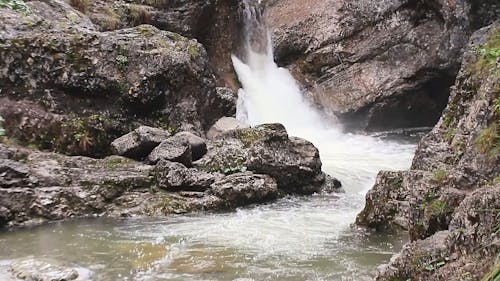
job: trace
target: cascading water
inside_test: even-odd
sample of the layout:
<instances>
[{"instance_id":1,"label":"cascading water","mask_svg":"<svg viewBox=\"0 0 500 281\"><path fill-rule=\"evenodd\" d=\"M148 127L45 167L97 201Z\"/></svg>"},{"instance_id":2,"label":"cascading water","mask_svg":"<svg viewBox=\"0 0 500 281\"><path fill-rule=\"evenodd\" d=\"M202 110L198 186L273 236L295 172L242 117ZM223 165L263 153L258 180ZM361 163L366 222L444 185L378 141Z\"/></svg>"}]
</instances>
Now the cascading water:
<instances>
[{"instance_id":1,"label":"cascading water","mask_svg":"<svg viewBox=\"0 0 500 281\"><path fill-rule=\"evenodd\" d=\"M319 148L324 171L340 179L345 189L345 194L321 194L308 197L289 197L272 204L241 209L234 213L180 216L163 219L126 219L120 220L100 219L51 224L41 227L8 233L0 233L0 280L10 280L6 271L10 259L32 256L89 268L97 273L97 280L109 281L120 280L348 280L371 280L370 273L376 266L385 261L401 246L401 238L396 236L364 236L350 227L364 202L364 194L372 185L378 170L408 169L414 150L414 144L404 144L364 135L344 134L334 125L327 123L317 111L303 100L299 87L287 70L276 66L273 60L270 37L264 20L265 16L259 2L249 0L245 3L245 18L246 52L241 59L233 56L234 66L243 87L239 94L238 118L253 125L271 122L283 123L291 135L302 137L311 141Z\"/></svg>"}]
</instances>

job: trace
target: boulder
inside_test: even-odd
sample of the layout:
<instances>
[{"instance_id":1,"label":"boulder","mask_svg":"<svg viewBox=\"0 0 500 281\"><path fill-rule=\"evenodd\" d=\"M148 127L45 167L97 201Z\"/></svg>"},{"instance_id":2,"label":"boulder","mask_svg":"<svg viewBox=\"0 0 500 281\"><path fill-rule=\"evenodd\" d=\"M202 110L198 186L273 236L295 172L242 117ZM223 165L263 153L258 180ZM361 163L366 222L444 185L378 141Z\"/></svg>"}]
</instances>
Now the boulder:
<instances>
[{"instance_id":1,"label":"boulder","mask_svg":"<svg viewBox=\"0 0 500 281\"><path fill-rule=\"evenodd\" d=\"M192 160L195 161L199 159L204 156L207 152L207 147L206 143L204 139L189 132L180 132L175 135L175 136L183 138L188 142L191 148L192 156Z\"/></svg>"},{"instance_id":2,"label":"boulder","mask_svg":"<svg viewBox=\"0 0 500 281\"><path fill-rule=\"evenodd\" d=\"M214 139L219 136L227 132L238 129L245 128L249 128L250 126L239 121L236 118L232 117L223 117L217 121L209 130L207 133L207 138L210 139Z\"/></svg>"},{"instance_id":3,"label":"boulder","mask_svg":"<svg viewBox=\"0 0 500 281\"><path fill-rule=\"evenodd\" d=\"M227 174L238 172L252 171L261 174L267 174L276 179L279 188L287 192L307 194L319 191L325 180L325 174L321 172L321 163L318 150L313 144L305 140L289 136L282 124L266 124L251 128L237 129L225 132L209 143L209 151L204 157L195 162L195 166L203 170L213 172L217 171Z\"/></svg>"},{"instance_id":4,"label":"boulder","mask_svg":"<svg viewBox=\"0 0 500 281\"><path fill-rule=\"evenodd\" d=\"M254 203L262 203L277 198L278 194L278 190L276 182L272 177L265 175L254 174L250 172L246 172L244 173L238 173L230 175L212 184L210 192L216 196L223 199L225 205L229 207L232 206L242 206Z\"/></svg>"},{"instance_id":5,"label":"boulder","mask_svg":"<svg viewBox=\"0 0 500 281\"><path fill-rule=\"evenodd\" d=\"M187 168L183 165L179 163L167 161L162 159L156 165L154 169L154 176L158 187L168 191L205 191L213 184L215 180L222 177L220 174L203 172L193 168Z\"/></svg>"},{"instance_id":6,"label":"boulder","mask_svg":"<svg viewBox=\"0 0 500 281\"><path fill-rule=\"evenodd\" d=\"M192 167L192 154L191 147L189 143L184 136L173 136L160 143L147 157L147 162L151 164L155 164L162 159L174 162L178 162L183 164L187 167Z\"/></svg>"},{"instance_id":7,"label":"boulder","mask_svg":"<svg viewBox=\"0 0 500 281\"><path fill-rule=\"evenodd\" d=\"M153 149L170 136L170 133L167 131L162 129L145 126L141 126L133 131L113 141L111 144L113 151L114 152L119 155L124 156L135 159L140 160L148 156Z\"/></svg>"}]
</instances>

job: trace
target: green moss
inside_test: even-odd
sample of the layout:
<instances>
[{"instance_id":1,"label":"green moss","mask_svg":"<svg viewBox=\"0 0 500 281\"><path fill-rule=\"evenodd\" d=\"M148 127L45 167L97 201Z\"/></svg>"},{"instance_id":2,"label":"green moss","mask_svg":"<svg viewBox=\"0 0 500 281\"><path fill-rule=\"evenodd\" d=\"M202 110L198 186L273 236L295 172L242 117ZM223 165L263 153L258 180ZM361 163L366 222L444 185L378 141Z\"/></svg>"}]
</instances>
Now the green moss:
<instances>
[{"instance_id":1,"label":"green moss","mask_svg":"<svg viewBox=\"0 0 500 281\"><path fill-rule=\"evenodd\" d=\"M201 166L201 170L208 172L218 172L223 173L227 175L247 171L247 167L244 165L245 159L241 157L227 156L220 156L219 158L215 159L211 162Z\"/></svg>"},{"instance_id":2,"label":"green moss","mask_svg":"<svg viewBox=\"0 0 500 281\"><path fill-rule=\"evenodd\" d=\"M238 131L237 130L236 136L244 145L245 147L249 147L255 143L262 138L262 136L260 132L254 129L243 129Z\"/></svg>"},{"instance_id":3,"label":"green moss","mask_svg":"<svg viewBox=\"0 0 500 281\"><path fill-rule=\"evenodd\" d=\"M113 157L108 157L104 159L104 167L110 169L115 169L118 167L123 165L132 163L133 161L127 158L119 157L115 157L111 156Z\"/></svg>"},{"instance_id":4,"label":"green moss","mask_svg":"<svg viewBox=\"0 0 500 281\"><path fill-rule=\"evenodd\" d=\"M192 59L196 59L199 55L199 52L197 46L193 44L189 44L188 48L188 52L190 56Z\"/></svg>"},{"instance_id":5,"label":"green moss","mask_svg":"<svg viewBox=\"0 0 500 281\"><path fill-rule=\"evenodd\" d=\"M495 115L499 116L500 114L500 98L495 98L493 101L493 111L495 114ZM499 91L500 93L500 90Z\"/></svg>"},{"instance_id":6,"label":"green moss","mask_svg":"<svg viewBox=\"0 0 500 281\"><path fill-rule=\"evenodd\" d=\"M21 12L25 14L27 14L31 13L31 10L29 6L27 6L25 2L21 0L0 0L0 8L7 8L12 10Z\"/></svg>"},{"instance_id":7,"label":"green moss","mask_svg":"<svg viewBox=\"0 0 500 281\"><path fill-rule=\"evenodd\" d=\"M444 136L445 141L449 143L452 141L456 134L457 129L453 129L449 128L446 132Z\"/></svg>"},{"instance_id":8,"label":"green moss","mask_svg":"<svg viewBox=\"0 0 500 281\"><path fill-rule=\"evenodd\" d=\"M403 179L400 177L396 177L392 179L389 182L390 186L394 189L398 189L402 188L403 184Z\"/></svg>"},{"instance_id":9,"label":"green moss","mask_svg":"<svg viewBox=\"0 0 500 281\"><path fill-rule=\"evenodd\" d=\"M153 35L153 28L152 30L151 26L145 25L141 26L139 26L138 29L144 36L148 36L148 37Z\"/></svg>"},{"instance_id":10,"label":"green moss","mask_svg":"<svg viewBox=\"0 0 500 281\"><path fill-rule=\"evenodd\" d=\"M479 152L485 155L489 158L490 157L494 157L498 155L500 151L500 127L497 123L493 123L481 131L475 141L476 147Z\"/></svg>"},{"instance_id":11,"label":"green moss","mask_svg":"<svg viewBox=\"0 0 500 281\"><path fill-rule=\"evenodd\" d=\"M434 171L432 175L431 181L435 183L442 183L446 181L448 177L448 173L446 170L442 169L438 169Z\"/></svg>"}]
</instances>

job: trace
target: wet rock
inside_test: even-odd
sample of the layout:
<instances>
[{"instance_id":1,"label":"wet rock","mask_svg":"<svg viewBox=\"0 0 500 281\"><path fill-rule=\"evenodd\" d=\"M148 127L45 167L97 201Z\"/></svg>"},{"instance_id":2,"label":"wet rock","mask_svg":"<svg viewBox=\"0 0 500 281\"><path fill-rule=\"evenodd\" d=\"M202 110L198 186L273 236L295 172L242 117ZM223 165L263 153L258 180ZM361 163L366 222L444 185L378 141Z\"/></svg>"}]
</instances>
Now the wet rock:
<instances>
[{"instance_id":1,"label":"wet rock","mask_svg":"<svg viewBox=\"0 0 500 281\"><path fill-rule=\"evenodd\" d=\"M169 132L158 128L154 128L146 126L141 126L135 130L115 140L111 144L112 148L115 153L119 155L129 157L135 159L140 160L144 158L150 154L153 149L170 136Z\"/></svg>"},{"instance_id":2,"label":"wet rock","mask_svg":"<svg viewBox=\"0 0 500 281\"><path fill-rule=\"evenodd\" d=\"M57 265L39 260L31 259L26 260L14 261L10 266L10 271L14 277L24 280L57 281L68 281L72 280L79 281L90 281L92 275L91 271L81 268L73 268Z\"/></svg>"},{"instance_id":3,"label":"wet rock","mask_svg":"<svg viewBox=\"0 0 500 281\"><path fill-rule=\"evenodd\" d=\"M205 46L208 52L210 62L216 72L219 85L229 86L236 90L237 83L232 70L231 54L235 50L239 42L239 30L240 24L237 11L239 4L237 0L207 1L152 1L134 0L123 2L114 2L98 0L90 2L86 13L99 30L106 31L132 27L142 24L150 24L162 30L166 30L177 33L189 38L195 38Z\"/></svg>"},{"instance_id":4,"label":"wet rock","mask_svg":"<svg viewBox=\"0 0 500 281\"><path fill-rule=\"evenodd\" d=\"M238 129L245 128L249 128L250 126L242 123L235 118L233 117L223 117L217 121L209 130L207 133L207 138L210 139L214 139L219 136L227 132Z\"/></svg>"},{"instance_id":5,"label":"wet rock","mask_svg":"<svg viewBox=\"0 0 500 281\"><path fill-rule=\"evenodd\" d=\"M166 140L162 142L149 154L147 158L147 162L151 164L155 164L162 159L174 162L178 162L183 164L187 167L192 167L192 154L191 147L188 141L184 136L175 136L171 137Z\"/></svg>"},{"instance_id":6,"label":"wet rock","mask_svg":"<svg viewBox=\"0 0 500 281\"><path fill-rule=\"evenodd\" d=\"M397 172L381 171L378 175L374 187L366 194L366 203L362 212L356 217L356 225L364 226L375 229L379 231L390 231L400 228L407 229L408 225L407 221L409 202L405 201L408 192L404 183L403 172Z\"/></svg>"},{"instance_id":7,"label":"wet rock","mask_svg":"<svg viewBox=\"0 0 500 281\"><path fill-rule=\"evenodd\" d=\"M194 133L186 132L180 132L175 135L175 136L183 138L188 142L191 148L192 156L192 160L195 161L199 159L204 156L207 152L207 146L205 140L200 137L193 134Z\"/></svg>"},{"instance_id":8,"label":"wet rock","mask_svg":"<svg viewBox=\"0 0 500 281\"><path fill-rule=\"evenodd\" d=\"M330 193L343 193L346 191L342 188L342 184L340 180L329 175L325 174L325 179L323 184L320 189L321 192Z\"/></svg>"},{"instance_id":9,"label":"wet rock","mask_svg":"<svg viewBox=\"0 0 500 281\"><path fill-rule=\"evenodd\" d=\"M156 165L154 169L154 174L158 187L159 187L168 191L206 191L214 181L222 177L223 175L204 172L193 168L186 168L183 164L172 162L165 160L160 160Z\"/></svg>"},{"instance_id":10,"label":"wet rock","mask_svg":"<svg viewBox=\"0 0 500 281\"><path fill-rule=\"evenodd\" d=\"M250 172L243 173L238 173L230 175L212 184L210 192L216 196L222 198L226 206L242 206L254 203L262 203L277 198L278 194L278 188L275 180L269 176L254 174Z\"/></svg>"}]
</instances>

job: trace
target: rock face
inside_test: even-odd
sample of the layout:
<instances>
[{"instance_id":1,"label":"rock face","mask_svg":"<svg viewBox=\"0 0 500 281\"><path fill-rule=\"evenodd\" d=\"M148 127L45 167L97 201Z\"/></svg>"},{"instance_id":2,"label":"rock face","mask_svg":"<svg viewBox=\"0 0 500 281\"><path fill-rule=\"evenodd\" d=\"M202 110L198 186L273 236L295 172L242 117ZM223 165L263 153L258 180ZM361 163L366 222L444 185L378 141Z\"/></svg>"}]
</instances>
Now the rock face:
<instances>
[{"instance_id":1,"label":"rock face","mask_svg":"<svg viewBox=\"0 0 500 281\"><path fill-rule=\"evenodd\" d=\"M401 172L384 172L379 175L376 185L367 195L367 205L357 219L358 224L382 230L402 227L408 230L413 243L409 244L380 271L377 280L459 280L467 275L472 280L479 280L493 263L498 252L498 232L495 228L493 221L498 221L497 211L499 206L500 190L499 174L500 170L500 155L498 150L500 138L500 112L498 107L500 84L498 62L498 54L493 54L500 46L500 27L499 22L475 32L464 56L464 61L443 116L431 132L419 143L413 163L409 171Z\"/></svg>"},{"instance_id":2,"label":"rock face","mask_svg":"<svg viewBox=\"0 0 500 281\"><path fill-rule=\"evenodd\" d=\"M232 50L236 48L239 42L239 20L237 11L239 6L239 0L210 0L206 1L192 0L170 1L148 1L140 0L118 1L107 1L97 0L89 3L86 13L99 30L106 31L132 27L142 24L150 24L160 29L175 32L189 38L196 38L206 47L210 62L217 75L218 84L222 86L230 86L233 90L237 88L230 57Z\"/></svg>"},{"instance_id":3,"label":"rock face","mask_svg":"<svg viewBox=\"0 0 500 281\"><path fill-rule=\"evenodd\" d=\"M288 1L277 0L268 2L270 23L273 29L276 60L292 70L292 74L306 86L314 100L320 105L339 116L344 122L353 127L373 130L404 127L433 126L439 118L448 98L449 90L459 69L462 51L472 31L494 20L500 12L500 5L494 1L471 1L467 0L447 1L431 0L417 1L407 0L385 1L352 1L322 0L304 1L296 0Z\"/></svg>"},{"instance_id":4,"label":"rock face","mask_svg":"<svg viewBox=\"0 0 500 281\"><path fill-rule=\"evenodd\" d=\"M231 115L234 105L230 105L227 98L220 95L216 87L216 79L211 69L205 48L197 41L168 31L162 31L150 25L146 25L100 33L86 15L78 12L63 1L29 1L30 13L1 8L0 17L3 23L0 32L0 82L2 86L0 112L4 118L7 135L24 143L68 153L96 156L109 155L109 142L137 127L137 123L171 129L175 131L186 130L202 133L222 116ZM24 107L29 110L18 111L16 107Z\"/></svg>"}]
</instances>

